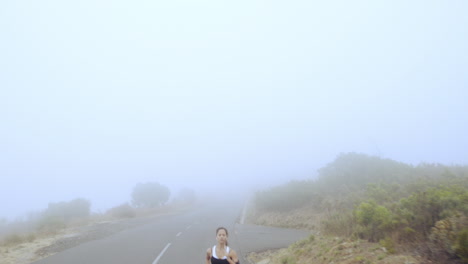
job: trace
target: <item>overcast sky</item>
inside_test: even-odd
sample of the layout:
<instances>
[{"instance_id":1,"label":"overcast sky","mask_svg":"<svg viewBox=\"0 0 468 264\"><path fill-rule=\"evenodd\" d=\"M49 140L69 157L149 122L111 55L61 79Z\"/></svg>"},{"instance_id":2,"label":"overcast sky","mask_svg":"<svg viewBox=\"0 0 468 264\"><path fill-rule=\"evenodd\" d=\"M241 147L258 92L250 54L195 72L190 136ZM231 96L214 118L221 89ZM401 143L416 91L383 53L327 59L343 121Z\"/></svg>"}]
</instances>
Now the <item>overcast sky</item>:
<instances>
[{"instance_id":1,"label":"overcast sky","mask_svg":"<svg viewBox=\"0 0 468 264\"><path fill-rule=\"evenodd\" d=\"M79 197L89 199L96 212L129 201L132 188L139 182L157 181L175 190L184 187L202 188L215 199L226 191L242 190L251 186L268 186L294 179L313 177L318 169L333 161L339 153L356 152L379 156L413 164L423 162L451 164L468 164L468 4L466 0L364 1L254 1L199 0L141 1L92 0L72 1L55 0L25 1L2 1L0 8L0 217L13 218L31 211L45 209L49 202L65 201Z\"/></svg>"}]
</instances>

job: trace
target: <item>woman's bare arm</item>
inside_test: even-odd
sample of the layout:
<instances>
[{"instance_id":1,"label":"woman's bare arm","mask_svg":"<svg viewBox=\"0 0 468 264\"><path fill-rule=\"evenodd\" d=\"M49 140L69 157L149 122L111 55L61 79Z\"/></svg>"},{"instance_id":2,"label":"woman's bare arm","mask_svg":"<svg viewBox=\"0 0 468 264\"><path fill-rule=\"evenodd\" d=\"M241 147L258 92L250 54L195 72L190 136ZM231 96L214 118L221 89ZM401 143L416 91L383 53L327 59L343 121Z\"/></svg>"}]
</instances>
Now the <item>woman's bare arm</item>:
<instances>
[{"instance_id":1,"label":"woman's bare arm","mask_svg":"<svg viewBox=\"0 0 468 264\"><path fill-rule=\"evenodd\" d=\"M231 250L229 254L227 259L230 264L239 264L239 260L236 252L234 251L236 250Z\"/></svg>"},{"instance_id":2,"label":"woman's bare arm","mask_svg":"<svg viewBox=\"0 0 468 264\"><path fill-rule=\"evenodd\" d=\"M211 253L212 249L210 248L207 249L206 260L206 264L210 264L211 260Z\"/></svg>"}]
</instances>

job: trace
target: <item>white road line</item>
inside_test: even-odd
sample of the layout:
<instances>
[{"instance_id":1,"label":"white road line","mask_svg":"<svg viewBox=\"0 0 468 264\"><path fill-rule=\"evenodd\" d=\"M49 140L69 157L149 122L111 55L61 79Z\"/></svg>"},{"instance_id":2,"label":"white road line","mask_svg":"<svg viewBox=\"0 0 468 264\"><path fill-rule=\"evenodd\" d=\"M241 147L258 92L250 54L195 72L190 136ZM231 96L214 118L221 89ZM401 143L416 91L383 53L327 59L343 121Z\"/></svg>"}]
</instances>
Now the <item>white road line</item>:
<instances>
[{"instance_id":1,"label":"white road line","mask_svg":"<svg viewBox=\"0 0 468 264\"><path fill-rule=\"evenodd\" d=\"M190 225L185 229L190 229L191 227L191 225Z\"/></svg>"},{"instance_id":2,"label":"white road line","mask_svg":"<svg viewBox=\"0 0 468 264\"><path fill-rule=\"evenodd\" d=\"M158 256L154 261L152 264L157 264L159 260L163 255L167 249L168 249L171 244L172 243L168 243Z\"/></svg>"},{"instance_id":3,"label":"white road line","mask_svg":"<svg viewBox=\"0 0 468 264\"><path fill-rule=\"evenodd\" d=\"M176 236L178 237L179 236L183 233L181 232L179 232Z\"/></svg>"}]
</instances>

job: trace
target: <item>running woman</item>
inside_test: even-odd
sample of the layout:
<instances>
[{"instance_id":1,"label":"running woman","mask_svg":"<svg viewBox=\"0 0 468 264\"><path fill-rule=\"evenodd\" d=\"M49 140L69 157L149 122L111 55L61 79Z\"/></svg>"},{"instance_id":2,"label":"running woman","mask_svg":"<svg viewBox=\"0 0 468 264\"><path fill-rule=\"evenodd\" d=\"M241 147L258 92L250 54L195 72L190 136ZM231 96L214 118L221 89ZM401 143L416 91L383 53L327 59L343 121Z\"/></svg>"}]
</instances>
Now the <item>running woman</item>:
<instances>
[{"instance_id":1,"label":"running woman","mask_svg":"<svg viewBox=\"0 0 468 264\"><path fill-rule=\"evenodd\" d=\"M216 231L216 235L217 245L207 249L206 260L206 264L240 264L236 253L233 249L229 248L227 239L228 237L228 233L227 229L223 227L219 227Z\"/></svg>"}]
</instances>

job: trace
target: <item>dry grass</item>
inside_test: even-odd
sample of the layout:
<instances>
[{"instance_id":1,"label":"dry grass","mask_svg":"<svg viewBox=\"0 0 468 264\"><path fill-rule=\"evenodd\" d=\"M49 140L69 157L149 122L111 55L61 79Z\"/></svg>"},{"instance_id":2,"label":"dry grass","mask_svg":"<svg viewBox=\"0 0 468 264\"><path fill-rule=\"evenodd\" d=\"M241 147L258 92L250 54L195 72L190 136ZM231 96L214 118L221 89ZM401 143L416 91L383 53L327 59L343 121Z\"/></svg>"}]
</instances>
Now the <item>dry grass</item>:
<instances>
[{"instance_id":1,"label":"dry grass","mask_svg":"<svg viewBox=\"0 0 468 264\"><path fill-rule=\"evenodd\" d=\"M0 258L2 264L28 264L39 259L39 257L35 255L36 251L41 248L49 245L66 234L68 230L62 230L62 232L53 234L51 233L46 233L34 234L34 239L30 240L21 238L20 240L15 239L8 244L3 243L0 247ZM15 236L21 236L19 235L12 235Z\"/></svg>"},{"instance_id":2,"label":"dry grass","mask_svg":"<svg viewBox=\"0 0 468 264\"><path fill-rule=\"evenodd\" d=\"M313 238L306 239L298 242L285 249L250 254L248 258L251 263L272 264L299 264L303 263L326 264L332 263L337 264L371 264L375 263L384 264L411 264L421 263L422 260L413 256L400 254L396 255L391 254L384 248L376 244L361 240L353 241L346 240L339 238L335 238L319 236L313 236Z\"/></svg>"}]
</instances>

